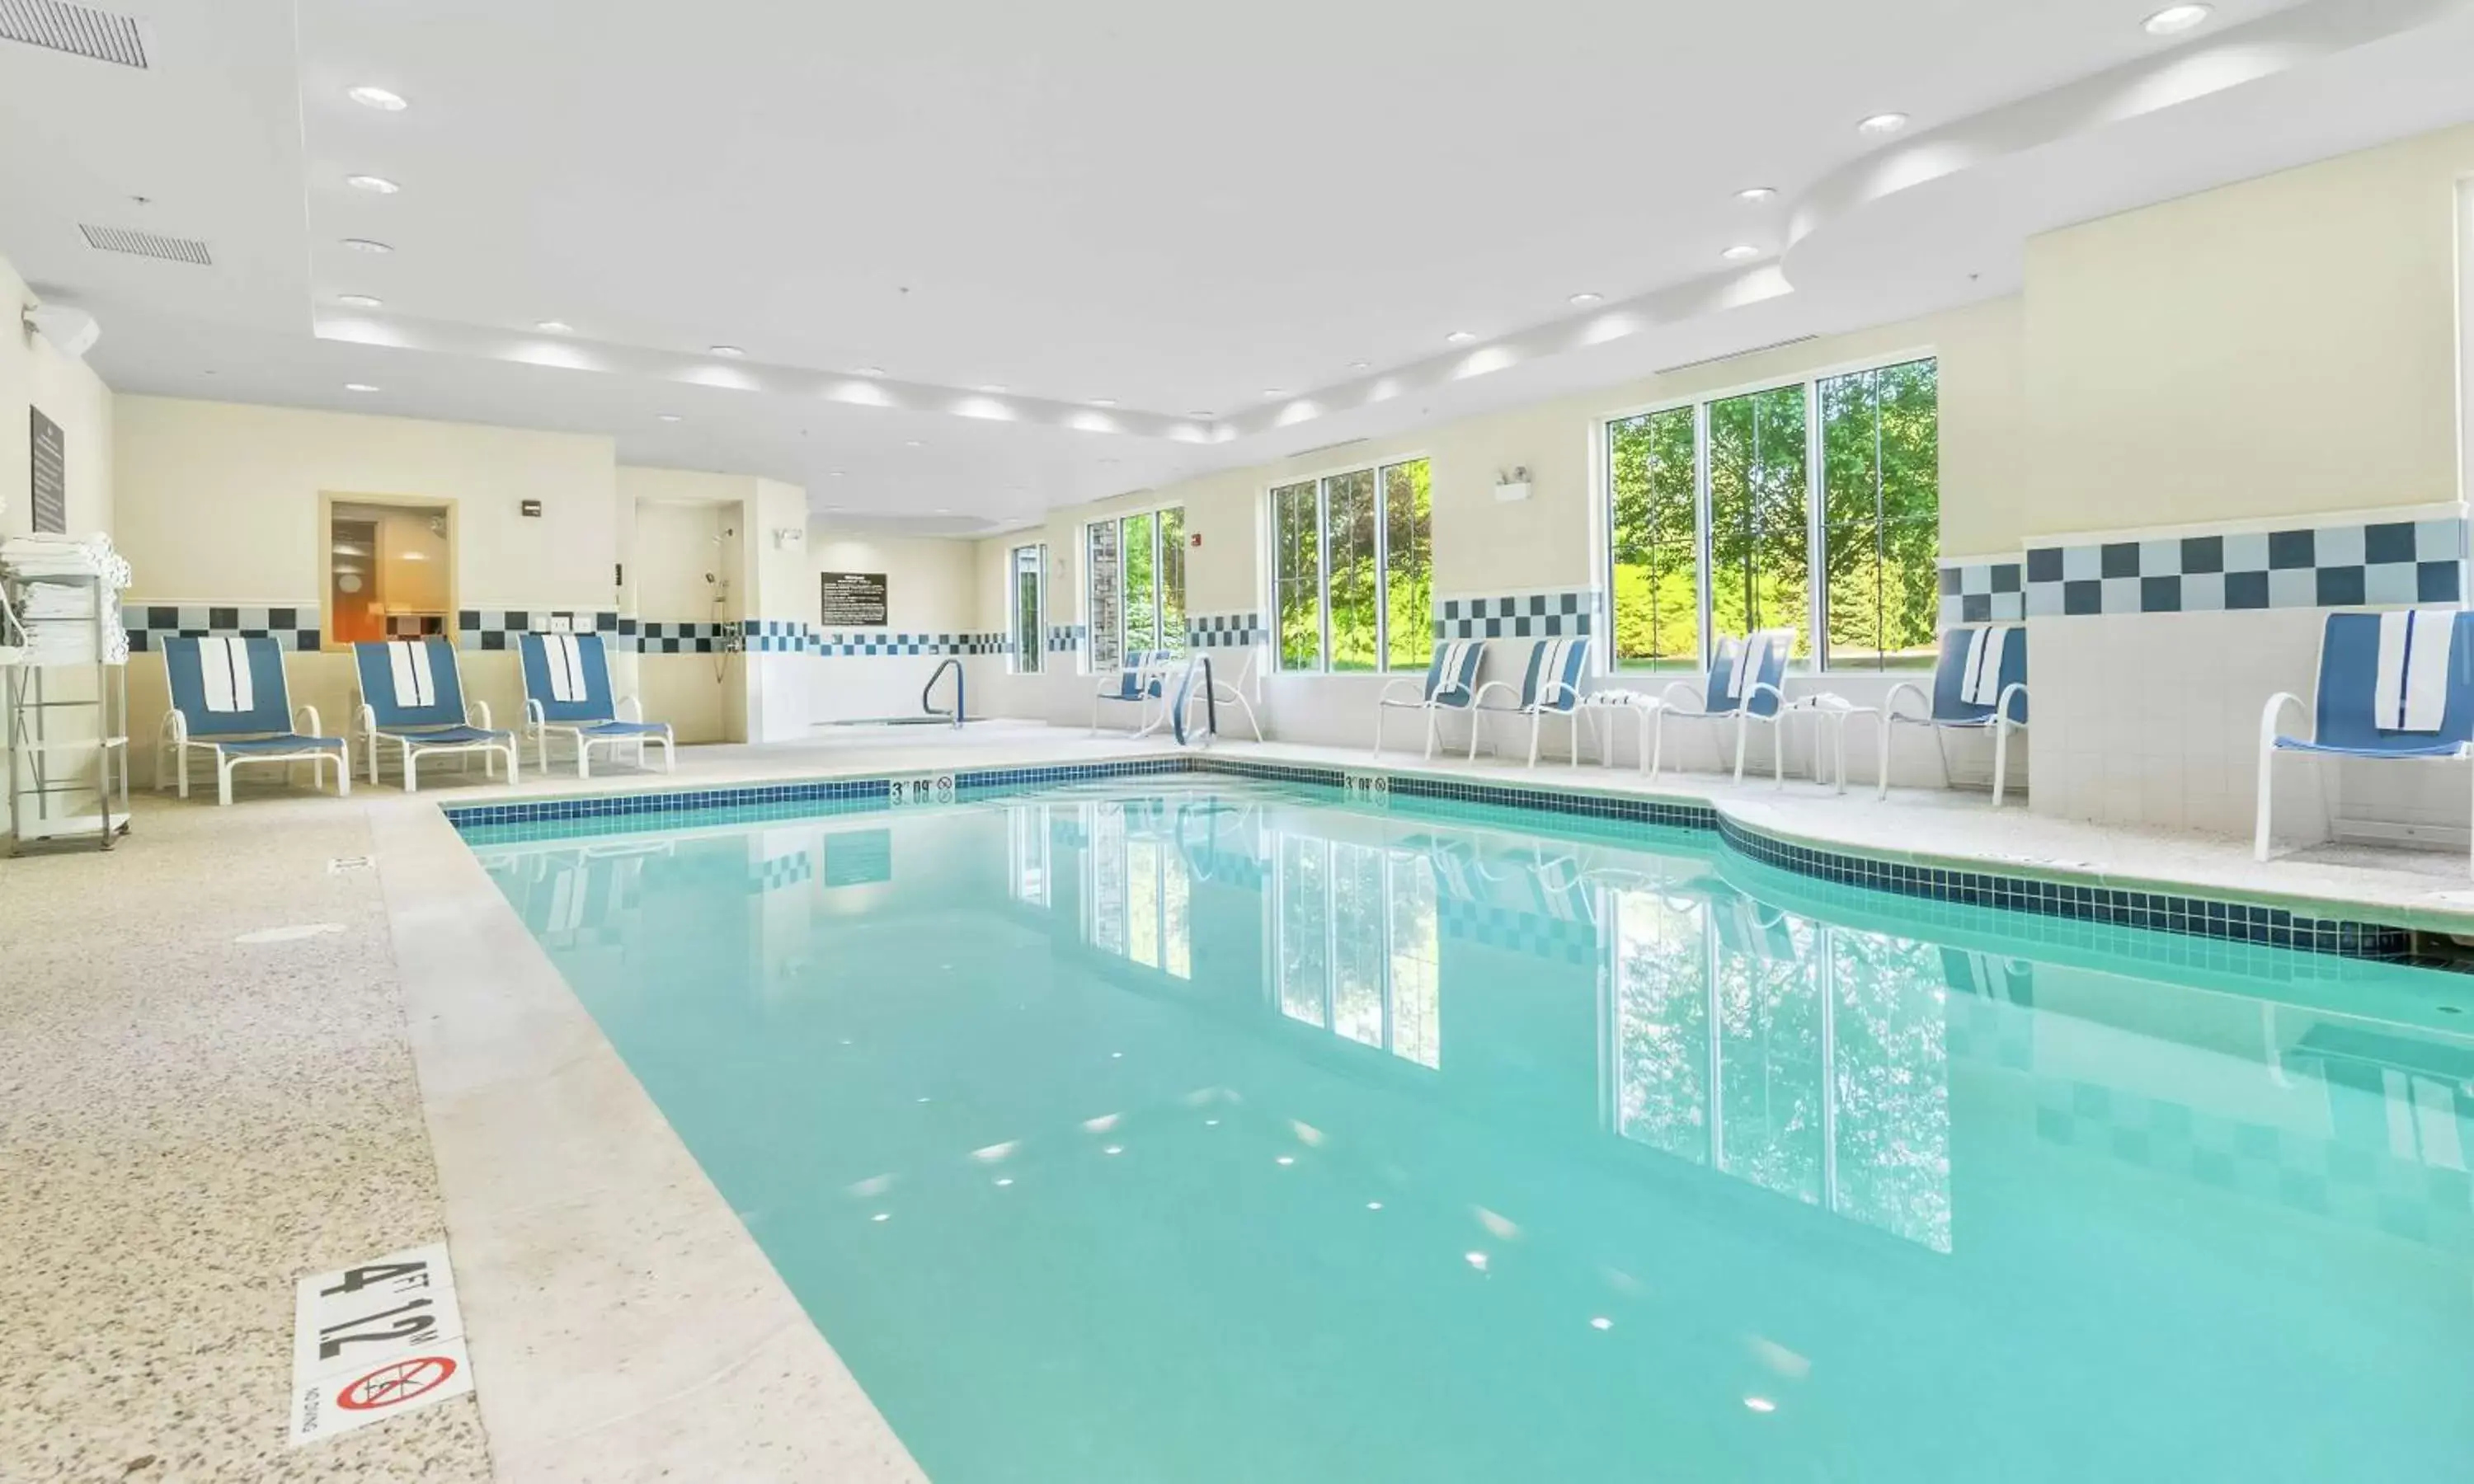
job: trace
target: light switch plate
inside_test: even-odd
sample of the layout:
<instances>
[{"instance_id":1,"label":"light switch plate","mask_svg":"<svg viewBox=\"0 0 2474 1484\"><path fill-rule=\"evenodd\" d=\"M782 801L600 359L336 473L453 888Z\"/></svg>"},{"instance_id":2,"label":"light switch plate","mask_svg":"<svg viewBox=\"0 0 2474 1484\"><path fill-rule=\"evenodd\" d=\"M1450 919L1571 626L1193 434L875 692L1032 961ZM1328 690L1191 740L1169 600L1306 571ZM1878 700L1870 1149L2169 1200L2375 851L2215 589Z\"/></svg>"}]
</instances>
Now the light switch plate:
<instances>
[{"instance_id":1,"label":"light switch plate","mask_svg":"<svg viewBox=\"0 0 2474 1484\"><path fill-rule=\"evenodd\" d=\"M569 634L572 632L572 618L570 614L551 614L549 618L548 632L555 634Z\"/></svg>"}]
</instances>

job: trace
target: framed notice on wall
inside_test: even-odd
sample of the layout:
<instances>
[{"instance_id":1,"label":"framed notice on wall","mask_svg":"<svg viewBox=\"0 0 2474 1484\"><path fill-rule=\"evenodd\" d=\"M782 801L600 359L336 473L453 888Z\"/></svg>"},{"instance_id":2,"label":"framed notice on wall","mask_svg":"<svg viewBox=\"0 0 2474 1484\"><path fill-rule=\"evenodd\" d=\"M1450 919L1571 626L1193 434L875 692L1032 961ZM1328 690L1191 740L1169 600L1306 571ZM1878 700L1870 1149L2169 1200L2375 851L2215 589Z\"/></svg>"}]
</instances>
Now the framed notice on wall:
<instances>
[{"instance_id":1,"label":"framed notice on wall","mask_svg":"<svg viewBox=\"0 0 2474 1484\"><path fill-rule=\"evenodd\" d=\"M31 479L31 529L36 533L66 534L65 440L61 428L38 409L30 408Z\"/></svg>"},{"instance_id":2,"label":"framed notice on wall","mask_svg":"<svg viewBox=\"0 0 2474 1484\"><path fill-rule=\"evenodd\" d=\"M887 579L885 573L823 572L820 576L822 628L884 627L888 621Z\"/></svg>"}]
</instances>

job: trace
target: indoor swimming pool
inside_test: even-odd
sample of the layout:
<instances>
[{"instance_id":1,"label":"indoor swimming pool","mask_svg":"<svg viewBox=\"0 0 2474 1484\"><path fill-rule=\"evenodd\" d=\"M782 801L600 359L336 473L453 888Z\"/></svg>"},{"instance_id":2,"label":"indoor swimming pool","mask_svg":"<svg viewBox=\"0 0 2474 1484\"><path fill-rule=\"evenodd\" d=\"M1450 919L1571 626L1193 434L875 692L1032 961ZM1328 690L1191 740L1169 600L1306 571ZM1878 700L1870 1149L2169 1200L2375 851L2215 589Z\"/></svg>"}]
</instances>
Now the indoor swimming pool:
<instances>
[{"instance_id":1,"label":"indoor swimming pool","mask_svg":"<svg viewBox=\"0 0 2474 1484\"><path fill-rule=\"evenodd\" d=\"M1334 791L1180 777L1078 784L941 805L656 816L468 828L468 840L580 999L928 1474L941 1484L1523 1480L2229 1480L2457 1477L2474 1451L2474 981L2455 974L1868 893L1755 864L1709 834L1404 799L1360 807Z\"/></svg>"}]
</instances>

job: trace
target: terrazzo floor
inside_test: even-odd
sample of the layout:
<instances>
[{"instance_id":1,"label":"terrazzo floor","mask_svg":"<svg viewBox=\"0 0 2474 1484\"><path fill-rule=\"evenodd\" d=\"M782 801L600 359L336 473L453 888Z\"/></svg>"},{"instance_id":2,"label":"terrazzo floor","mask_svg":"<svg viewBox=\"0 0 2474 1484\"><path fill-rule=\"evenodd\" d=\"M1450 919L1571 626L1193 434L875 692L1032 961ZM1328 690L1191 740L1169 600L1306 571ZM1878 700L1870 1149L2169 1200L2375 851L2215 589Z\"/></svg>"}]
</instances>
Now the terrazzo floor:
<instances>
[{"instance_id":1,"label":"terrazzo floor","mask_svg":"<svg viewBox=\"0 0 2474 1484\"><path fill-rule=\"evenodd\" d=\"M341 801L265 782L244 786L239 807L147 799L120 848L0 862L0 1480L917 1479L913 1467L431 806L508 796L500 787L445 773L410 801L390 785ZM1393 754L1390 766L1709 798L1758 826L1871 849L2065 867L2108 876L2285 892L2474 923L2474 897L2459 855L2319 850L2256 867L2244 842L2084 826L1986 807L1981 796L1894 791L1890 800L1668 773L1653 788L1631 770L1414 760ZM445 1237L450 1241L481 1392L304 1448L286 1442L293 1282L300 1275ZM527 776L526 795L1128 755L1167 746L1031 726L983 725L962 731L834 732L801 743L686 749L676 775ZM1360 766L1360 750L1230 744L1238 755ZM335 929L273 944L234 941L257 929L314 924Z\"/></svg>"}]
</instances>

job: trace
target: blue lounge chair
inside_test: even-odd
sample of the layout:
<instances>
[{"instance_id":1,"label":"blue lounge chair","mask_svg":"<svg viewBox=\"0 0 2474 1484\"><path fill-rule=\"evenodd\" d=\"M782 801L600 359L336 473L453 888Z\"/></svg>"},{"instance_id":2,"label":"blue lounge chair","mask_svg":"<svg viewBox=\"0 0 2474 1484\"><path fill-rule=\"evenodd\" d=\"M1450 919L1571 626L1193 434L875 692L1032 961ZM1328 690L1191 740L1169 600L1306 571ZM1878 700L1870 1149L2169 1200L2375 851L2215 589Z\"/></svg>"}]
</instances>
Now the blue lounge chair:
<instances>
[{"instance_id":1,"label":"blue lounge chair","mask_svg":"<svg viewBox=\"0 0 2474 1484\"><path fill-rule=\"evenodd\" d=\"M1470 639L1439 640L1422 682L1402 678L1388 682L1379 696L1373 755L1381 756L1383 722L1389 709L1406 709L1420 712L1425 716L1425 757L1432 758L1439 738L1440 717L1444 711L1468 711L1476 698L1476 679L1484 652L1484 642Z\"/></svg>"},{"instance_id":2,"label":"blue lounge chair","mask_svg":"<svg viewBox=\"0 0 2474 1484\"><path fill-rule=\"evenodd\" d=\"M2007 737L2012 730L2026 728L2028 713L2026 627L2019 624L1953 628L1943 634L1929 699L1912 682L1894 685L1883 702L1877 797L1886 799L1892 733L1902 725L1930 728L1940 759L1945 788L1951 778L1945 736L1950 730L1992 730L1995 736L1994 808L2001 805L2006 778ZM1908 714L1898 710L1901 695L1912 697L1922 711Z\"/></svg>"},{"instance_id":3,"label":"blue lounge chair","mask_svg":"<svg viewBox=\"0 0 2474 1484\"><path fill-rule=\"evenodd\" d=\"M2277 724L2285 707L2302 708L2300 697L2280 693L2268 702L2261 718L2254 858L2266 861L2270 842L2272 762L2279 752L2348 758L2419 761L2457 760L2474 753L2474 611L2420 610L2401 634L2395 675L2383 683L2382 628L2409 614L2352 611L2330 612L2323 625L2312 733L2307 739L2280 733ZM2431 661L2425 683L2434 688L2424 704L2431 711L2417 727L2405 693L2421 665L2413 657L2412 646L2437 636L2435 628L2447 635L2446 657Z\"/></svg>"},{"instance_id":4,"label":"blue lounge chair","mask_svg":"<svg viewBox=\"0 0 2474 1484\"><path fill-rule=\"evenodd\" d=\"M366 740L369 779L377 781L380 739L395 743L400 748L404 792L417 792L417 758L434 753L484 755L485 773L494 773L497 757L506 758L509 784L519 781L518 748L514 732L493 729L486 702L466 703L462 695L454 647L443 637L411 641L355 642L358 730Z\"/></svg>"},{"instance_id":5,"label":"blue lounge chair","mask_svg":"<svg viewBox=\"0 0 2474 1484\"><path fill-rule=\"evenodd\" d=\"M1102 703L1130 704L1137 707L1135 737L1146 736L1166 723L1166 708L1155 718L1151 715L1151 703L1164 699L1166 686L1165 664L1173 658L1164 652L1131 651L1125 653L1122 665L1095 691L1092 730L1095 736L1100 730Z\"/></svg>"},{"instance_id":6,"label":"blue lounge chair","mask_svg":"<svg viewBox=\"0 0 2474 1484\"><path fill-rule=\"evenodd\" d=\"M1646 767L1653 779L1662 764L1663 727L1668 718L1734 724L1735 731L1734 779L1742 781L1747 730L1752 722L1767 723L1773 730L1777 778L1783 782L1783 746L1778 746L1777 732L1783 708L1782 683L1794 640L1794 630L1783 628L1759 631L1747 637L1722 636L1717 639L1704 680L1698 689L1686 682L1670 682L1654 705L1652 750ZM1725 768L1724 752L1720 752L1720 768Z\"/></svg>"},{"instance_id":7,"label":"blue lounge chair","mask_svg":"<svg viewBox=\"0 0 2474 1484\"><path fill-rule=\"evenodd\" d=\"M1570 729L1571 764L1579 765L1579 708L1590 640L1583 637L1541 639L1533 644L1516 705L1491 705L1486 698L1492 693L1516 694L1509 682L1492 682L1479 685L1470 708L1472 720L1468 758L1475 760L1484 717L1489 713L1528 718L1532 723L1527 765L1535 767L1543 719L1550 714L1562 717Z\"/></svg>"},{"instance_id":8,"label":"blue lounge chair","mask_svg":"<svg viewBox=\"0 0 2474 1484\"><path fill-rule=\"evenodd\" d=\"M172 637L163 646L171 705L158 734L155 787L165 788L168 773L177 772L180 798L189 797L188 754L203 751L215 759L219 805L231 804L231 770L243 763L312 763L313 785L322 783L325 763L338 766L338 795L349 796L351 780L347 739L324 735L315 706L290 707L281 650L274 639Z\"/></svg>"},{"instance_id":9,"label":"blue lounge chair","mask_svg":"<svg viewBox=\"0 0 2474 1484\"><path fill-rule=\"evenodd\" d=\"M525 700L524 734L536 743L538 764L546 775L549 769L549 740L553 733L572 736L579 778L589 778L591 750L596 745L615 750L632 746L642 767L644 743L655 742L664 748L665 773L674 769L674 742L669 725L643 722L640 703L632 697L614 702L605 646L599 634L520 634L520 658Z\"/></svg>"}]
</instances>

